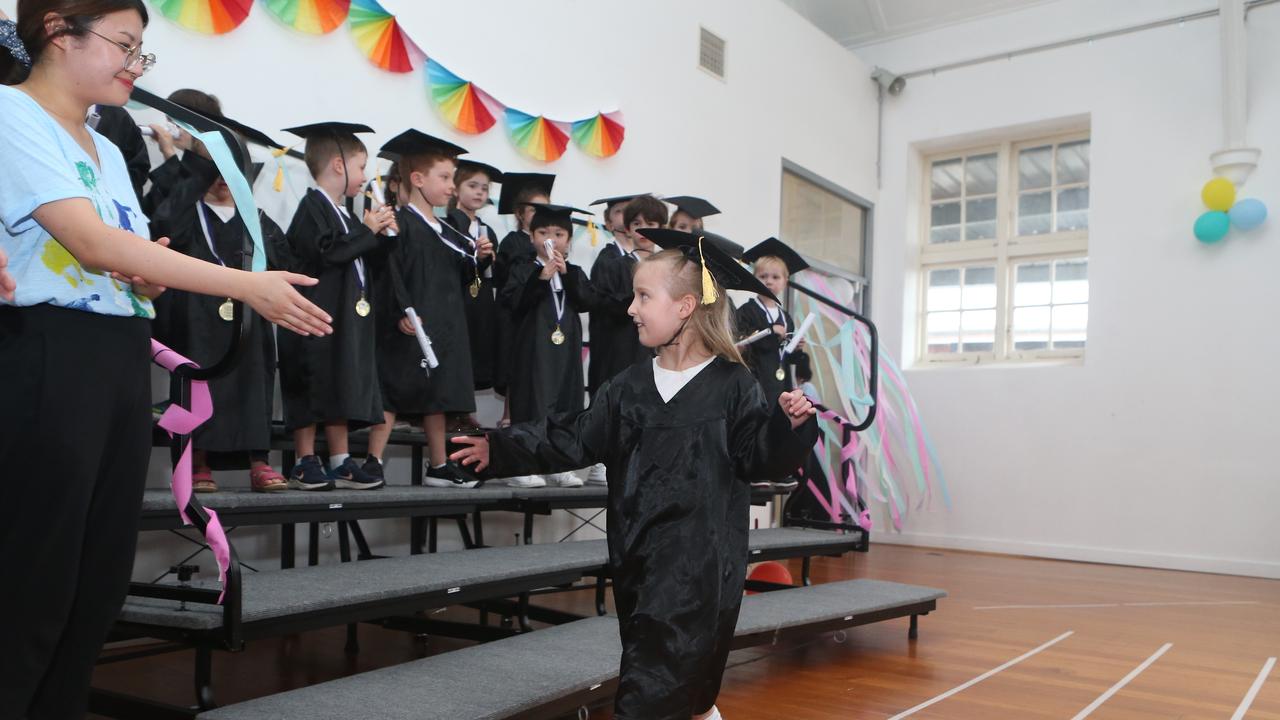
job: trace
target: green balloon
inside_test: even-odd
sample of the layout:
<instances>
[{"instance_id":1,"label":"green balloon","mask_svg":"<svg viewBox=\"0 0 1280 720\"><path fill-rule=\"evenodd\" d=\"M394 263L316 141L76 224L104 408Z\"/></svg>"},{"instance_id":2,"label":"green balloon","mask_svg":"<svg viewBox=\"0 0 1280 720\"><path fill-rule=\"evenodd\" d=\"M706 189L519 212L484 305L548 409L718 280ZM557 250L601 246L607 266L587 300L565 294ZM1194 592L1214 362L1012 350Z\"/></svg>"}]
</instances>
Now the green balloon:
<instances>
[{"instance_id":1,"label":"green balloon","mask_svg":"<svg viewBox=\"0 0 1280 720\"><path fill-rule=\"evenodd\" d=\"M1197 239L1203 243L1210 244L1218 242L1224 238L1230 227L1230 220L1227 212L1217 211L1208 211L1198 217L1194 226L1194 233Z\"/></svg>"}]
</instances>

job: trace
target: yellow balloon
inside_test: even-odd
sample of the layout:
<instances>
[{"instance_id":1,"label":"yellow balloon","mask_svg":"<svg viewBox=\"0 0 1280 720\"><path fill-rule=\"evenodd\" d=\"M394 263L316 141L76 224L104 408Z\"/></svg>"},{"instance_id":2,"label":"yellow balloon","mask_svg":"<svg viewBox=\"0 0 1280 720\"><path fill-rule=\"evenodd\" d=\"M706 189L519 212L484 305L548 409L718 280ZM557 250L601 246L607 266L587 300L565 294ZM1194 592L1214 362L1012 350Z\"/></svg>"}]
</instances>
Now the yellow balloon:
<instances>
[{"instance_id":1,"label":"yellow balloon","mask_svg":"<svg viewBox=\"0 0 1280 720\"><path fill-rule=\"evenodd\" d=\"M1220 177L1216 177L1205 184L1202 190L1202 199L1205 205L1211 210L1227 212L1235 203L1236 188L1230 180Z\"/></svg>"}]
</instances>

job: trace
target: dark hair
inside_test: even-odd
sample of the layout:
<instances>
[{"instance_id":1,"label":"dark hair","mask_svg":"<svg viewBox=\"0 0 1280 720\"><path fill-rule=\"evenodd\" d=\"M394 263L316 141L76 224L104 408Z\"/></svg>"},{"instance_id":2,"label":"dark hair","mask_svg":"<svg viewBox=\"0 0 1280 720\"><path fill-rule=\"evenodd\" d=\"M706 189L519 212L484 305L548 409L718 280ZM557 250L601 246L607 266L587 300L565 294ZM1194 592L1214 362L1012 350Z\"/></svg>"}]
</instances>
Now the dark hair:
<instances>
[{"instance_id":1,"label":"dark hair","mask_svg":"<svg viewBox=\"0 0 1280 720\"><path fill-rule=\"evenodd\" d=\"M556 227L564 229L568 234L571 240L574 234L574 229L571 220L566 216L547 213L535 213L530 223L528 231L530 235L538 229L546 227Z\"/></svg>"},{"instance_id":2,"label":"dark hair","mask_svg":"<svg viewBox=\"0 0 1280 720\"><path fill-rule=\"evenodd\" d=\"M352 133L340 133L332 135L319 134L307 139L304 155L304 160L313 178L317 178L334 157L341 157L344 162L350 157L362 152L367 153L366 147L362 141Z\"/></svg>"},{"instance_id":3,"label":"dark hair","mask_svg":"<svg viewBox=\"0 0 1280 720\"><path fill-rule=\"evenodd\" d=\"M631 224L637 219L642 217L649 222L656 222L660 226L666 226L668 219L668 210L665 204L651 195L643 195L629 201L624 214L624 223L626 228L630 228Z\"/></svg>"},{"instance_id":4,"label":"dark hair","mask_svg":"<svg viewBox=\"0 0 1280 720\"><path fill-rule=\"evenodd\" d=\"M142 0L18 0L16 24L16 31L34 66L38 62L54 37L64 36L85 37L90 27L106 15L117 12L133 10L140 14L144 27L149 23L149 14ZM31 70L19 62L7 51L0 50L0 84L13 85L26 81ZM54 33L47 33L45 29L45 17L51 13L62 16L66 24L65 28Z\"/></svg>"},{"instance_id":5,"label":"dark hair","mask_svg":"<svg viewBox=\"0 0 1280 720\"><path fill-rule=\"evenodd\" d=\"M195 89L180 89L168 95L168 100L206 116L223 116L220 100L215 96Z\"/></svg>"}]
</instances>

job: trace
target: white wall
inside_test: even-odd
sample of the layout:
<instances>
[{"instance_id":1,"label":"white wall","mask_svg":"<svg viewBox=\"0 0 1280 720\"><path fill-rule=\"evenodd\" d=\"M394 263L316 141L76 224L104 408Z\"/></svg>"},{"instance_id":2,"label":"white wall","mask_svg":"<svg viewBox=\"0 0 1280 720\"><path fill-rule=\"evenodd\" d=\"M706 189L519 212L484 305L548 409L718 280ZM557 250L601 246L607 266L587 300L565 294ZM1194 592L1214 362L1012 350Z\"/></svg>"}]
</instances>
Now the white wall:
<instances>
[{"instance_id":1,"label":"white wall","mask_svg":"<svg viewBox=\"0 0 1280 720\"><path fill-rule=\"evenodd\" d=\"M886 102L883 185L876 217L874 308L888 347L909 363L914 356L921 150L957 142L967 134L1087 114L1092 128L1089 349L1083 366L918 368L907 373L945 466L955 502L953 511L916 514L907 534L880 540L1154 566L1280 577L1280 539L1274 527L1280 502L1280 472L1273 454L1280 441L1274 407L1280 388L1274 365L1280 350L1274 310L1280 306L1280 218L1248 237L1234 234L1218 247L1203 247L1190 235L1193 221L1202 210L1198 189L1212 175L1207 155L1222 144L1217 18L911 79L902 95ZM1065 1L858 50L865 61L903 72L1202 8L1206 3ZM1265 5L1248 16L1250 141L1264 149L1261 165L1244 190L1280 212L1280 7Z\"/></svg>"},{"instance_id":2,"label":"white wall","mask_svg":"<svg viewBox=\"0 0 1280 720\"><path fill-rule=\"evenodd\" d=\"M422 71L400 76L376 69L359 53L345 28L317 38L285 28L259 6L238 30L217 38L188 33L153 11L145 48L159 57L158 67L139 84L161 95L181 87L195 87L218 95L227 114L284 141L291 138L278 128L327 119L364 122L379 130L374 146L410 126L460 143L479 159L507 170L545 170L559 174L555 199L581 206L598 197L636 191L704 195L725 211L708 226L748 245L778 231L781 161L785 157L864 196L873 196L875 96L862 63L788 8L773 0L730 0L627 2L620 0L553 0L533 4L483 0L454 3L384 0L424 50L458 74L518 109L572 120L620 107L625 114L628 136L618 156L598 161L571 145L561 160L544 167L519 155L499 125L481 136L464 136L450 128L429 105ZM696 68L700 23L727 40L727 83ZM142 577L175 561L175 545L158 533L145 534L136 574ZM279 551L277 532L247 529L232 536L245 559L269 558ZM408 523L380 521L365 529L372 540L391 552L403 552ZM561 512L553 520L538 519L538 541L556 541L576 524ZM486 537L493 544L508 544L519 525L494 515ZM152 486L164 486L168 454L157 451L152 466ZM408 460L392 456L388 471L405 483ZM218 475L223 484L244 484L240 473ZM441 541L450 546L456 533L445 527ZM2 0L0 6L12 15L14 0Z\"/></svg>"}]
</instances>

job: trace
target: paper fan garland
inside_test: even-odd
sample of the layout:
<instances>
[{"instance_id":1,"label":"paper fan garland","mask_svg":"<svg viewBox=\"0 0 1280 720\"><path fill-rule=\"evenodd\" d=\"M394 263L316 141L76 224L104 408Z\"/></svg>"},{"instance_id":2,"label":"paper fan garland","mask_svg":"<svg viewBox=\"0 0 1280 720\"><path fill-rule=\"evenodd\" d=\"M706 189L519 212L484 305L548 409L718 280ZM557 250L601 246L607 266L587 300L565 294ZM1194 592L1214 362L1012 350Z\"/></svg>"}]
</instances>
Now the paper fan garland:
<instances>
[{"instance_id":1,"label":"paper fan garland","mask_svg":"<svg viewBox=\"0 0 1280 720\"><path fill-rule=\"evenodd\" d=\"M553 162L563 155L569 140L569 123L552 121L542 116L534 116L508 107L505 112L505 118L509 134L517 148L530 157L541 162Z\"/></svg>"},{"instance_id":2,"label":"paper fan garland","mask_svg":"<svg viewBox=\"0 0 1280 720\"><path fill-rule=\"evenodd\" d=\"M352 0L263 0L266 9L281 21L296 30L309 34L327 34L343 24L347 19Z\"/></svg>"},{"instance_id":3,"label":"paper fan garland","mask_svg":"<svg viewBox=\"0 0 1280 720\"><path fill-rule=\"evenodd\" d=\"M495 115L503 110L501 104L470 82L460 78L435 61L428 58L426 69L428 87L432 101L444 119L461 132L469 134L478 134L489 130L497 121Z\"/></svg>"},{"instance_id":4,"label":"paper fan garland","mask_svg":"<svg viewBox=\"0 0 1280 720\"><path fill-rule=\"evenodd\" d=\"M223 34L235 29L246 19L252 6L252 0L153 0L153 3L165 17L190 30L205 34L214 35Z\"/></svg>"},{"instance_id":5,"label":"paper fan garland","mask_svg":"<svg viewBox=\"0 0 1280 720\"><path fill-rule=\"evenodd\" d=\"M393 72L410 72L425 59L425 54L404 32L395 17L374 0L352 0L348 17L350 28L357 45L374 64L383 69Z\"/></svg>"},{"instance_id":6,"label":"paper fan garland","mask_svg":"<svg viewBox=\"0 0 1280 720\"><path fill-rule=\"evenodd\" d=\"M611 157L617 152L624 140L625 132L620 111L609 113L599 113L591 118L574 122L572 126L572 136L576 144L584 151L593 156L602 158Z\"/></svg>"}]
</instances>

